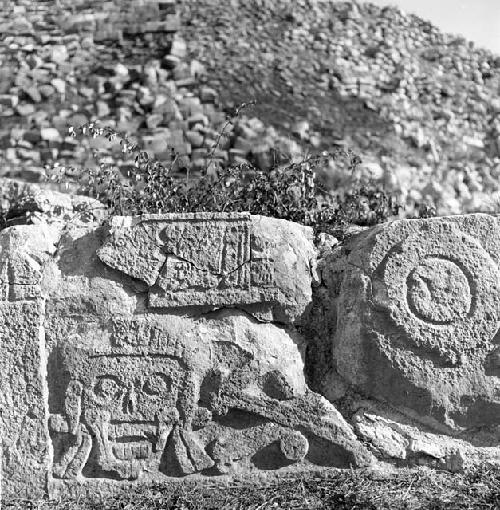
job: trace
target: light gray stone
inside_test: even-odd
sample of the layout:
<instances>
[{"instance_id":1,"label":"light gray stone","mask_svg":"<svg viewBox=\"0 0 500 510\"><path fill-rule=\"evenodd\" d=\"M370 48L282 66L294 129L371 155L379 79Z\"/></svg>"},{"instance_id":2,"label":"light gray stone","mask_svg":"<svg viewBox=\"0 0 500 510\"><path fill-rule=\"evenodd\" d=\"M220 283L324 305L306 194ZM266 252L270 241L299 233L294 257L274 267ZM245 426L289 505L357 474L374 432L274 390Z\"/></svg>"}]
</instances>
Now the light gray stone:
<instances>
[{"instance_id":1,"label":"light gray stone","mask_svg":"<svg viewBox=\"0 0 500 510\"><path fill-rule=\"evenodd\" d=\"M500 466L500 449L495 446L474 447L469 442L441 434L435 434L424 431L415 422L410 424L400 417L399 421L376 412L362 410L356 413L353 419L355 430L375 452L384 459L395 461L399 466L412 465L424 465L428 467L456 472L460 472L485 464Z\"/></svg>"},{"instance_id":2,"label":"light gray stone","mask_svg":"<svg viewBox=\"0 0 500 510\"><path fill-rule=\"evenodd\" d=\"M403 220L379 226L357 235L338 253L336 271L324 273L330 289L336 288L328 297L335 299L336 330L331 338L335 368L343 379L363 394L405 410L434 428L448 434L479 435L489 434L493 441L500 442L500 372L498 367L500 303L497 297L500 290L499 253L500 226L498 217L480 214L423 220Z\"/></svg>"},{"instance_id":3,"label":"light gray stone","mask_svg":"<svg viewBox=\"0 0 500 510\"><path fill-rule=\"evenodd\" d=\"M206 214L150 216L139 218L113 218L110 229L94 219L76 214L90 204L73 196L61 206L62 215L55 212L60 197L50 194L38 204L37 224L9 227L0 233L0 259L4 305L0 313L10 343L19 342L9 306L24 329L33 320L29 358L12 359L1 344L5 374L29 372L37 391L9 389L5 398L28 399L38 406L33 421L13 451L9 433L4 438L4 475L14 473L6 491L57 496L64 492L79 494L110 489L107 484L148 483L188 477L321 467L370 466L376 459L358 440L352 427L332 404L308 388L304 373L305 340L291 323L304 313L311 300L311 271L315 254L309 230L289 222L241 214ZM14 417L28 413L21 404L13 411L10 400L5 402L7 430L15 429ZM12 454L29 449L25 462L12 467ZM38 311L23 316L19 310L36 306Z\"/></svg>"},{"instance_id":4,"label":"light gray stone","mask_svg":"<svg viewBox=\"0 0 500 510\"><path fill-rule=\"evenodd\" d=\"M20 301L42 297L43 270L44 266L56 251L56 245L59 235L59 230L46 224L40 225L26 225L11 227L0 232L0 299L7 301Z\"/></svg>"},{"instance_id":5,"label":"light gray stone","mask_svg":"<svg viewBox=\"0 0 500 510\"><path fill-rule=\"evenodd\" d=\"M112 219L109 239L98 252L100 259L109 266L146 283L149 287L149 305L153 307L212 306L238 306L255 305L250 310L261 317L284 322L292 322L300 319L311 299L312 260L315 256L311 229L289 222L241 213L189 213L180 215L150 215L132 218L116 217Z\"/></svg>"},{"instance_id":6,"label":"light gray stone","mask_svg":"<svg viewBox=\"0 0 500 510\"><path fill-rule=\"evenodd\" d=\"M64 485L84 482L97 487L101 479L154 481L186 476L211 470L220 473L235 473L263 468L276 469L295 464L315 464L342 467L371 464L373 457L357 440L353 430L331 404L308 390L304 379L302 353L304 346L286 332L271 324L262 324L236 310L224 310L197 318L171 314L163 315L152 312L95 324L83 324L72 317L52 317L48 331L53 349L51 371L68 374L64 385L49 376L50 426L54 444L53 490L57 492ZM272 446L277 440L281 446L277 449Z\"/></svg>"},{"instance_id":7,"label":"light gray stone","mask_svg":"<svg viewBox=\"0 0 500 510\"><path fill-rule=\"evenodd\" d=\"M0 429L2 441L2 473L0 477L2 498L24 497L33 498L42 497L46 492L51 459L51 449L47 424L47 415L46 356L43 331L43 302L39 300L11 302L0 301Z\"/></svg>"},{"instance_id":8,"label":"light gray stone","mask_svg":"<svg viewBox=\"0 0 500 510\"><path fill-rule=\"evenodd\" d=\"M36 209L35 224L9 227L0 232L0 353L3 456L2 487L6 496L106 493L131 485L186 479L325 468L372 467L386 462L398 466L422 465L455 471L500 460L499 384L498 361L499 219L486 215L400 221L367 229L354 229L343 244L324 238L317 256L310 229L290 222L245 214L202 213L114 217L107 226L99 215L84 213L89 207L102 212L98 204L81 197L31 193Z\"/></svg>"}]
</instances>

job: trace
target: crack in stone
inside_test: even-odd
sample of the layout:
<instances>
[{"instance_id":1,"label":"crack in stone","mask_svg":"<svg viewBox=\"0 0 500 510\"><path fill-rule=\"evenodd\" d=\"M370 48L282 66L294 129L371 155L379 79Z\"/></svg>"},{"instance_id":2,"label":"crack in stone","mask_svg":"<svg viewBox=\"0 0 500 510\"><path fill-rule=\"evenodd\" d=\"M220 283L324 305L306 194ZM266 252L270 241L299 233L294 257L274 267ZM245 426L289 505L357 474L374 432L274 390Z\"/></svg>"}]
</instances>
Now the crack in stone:
<instances>
[{"instance_id":1,"label":"crack in stone","mask_svg":"<svg viewBox=\"0 0 500 510\"><path fill-rule=\"evenodd\" d=\"M196 269L199 271L205 271L209 272L214 275L222 277L228 276L236 272L242 268L246 265L252 262L251 258L245 261L239 265L234 269L225 273L213 272L206 270L208 269L198 267L195 263L187 259L172 252L166 252L165 254L167 258L163 264L159 271L159 275L154 285L158 285L158 280L163 272L168 261L168 256L174 257L181 262L185 262L192 265Z\"/></svg>"}]
</instances>

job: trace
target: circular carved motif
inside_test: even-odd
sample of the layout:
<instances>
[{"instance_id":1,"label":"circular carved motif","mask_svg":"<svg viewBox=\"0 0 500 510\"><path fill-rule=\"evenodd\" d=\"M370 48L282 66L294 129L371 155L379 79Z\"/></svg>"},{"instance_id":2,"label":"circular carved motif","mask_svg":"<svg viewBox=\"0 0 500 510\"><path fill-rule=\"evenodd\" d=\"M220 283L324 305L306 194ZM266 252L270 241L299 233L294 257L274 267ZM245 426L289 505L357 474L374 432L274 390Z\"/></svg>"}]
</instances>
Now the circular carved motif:
<instances>
[{"instance_id":1,"label":"circular carved motif","mask_svg":"<svg viewBox=\"0 0 500 510\"><path fill-rule=\"evenodd\" d=\"M423 321L438 325L448 324L454 321L467 316L471 309L472 299L469 281L470 277L462 267L456 262L443 257L430 256L426 258L414 269L410 273L407 279L408 299L408 304L412 312Z\"/></svg>"},{"instance_id":2,"label":"circular carved motif","mask_svg":"<svg viewBox=\"0 0 500 510\"><path fill-rule=\"evenodd\" d=\"M456 225L443 222L415 231L391 247L372 279L372 301L377 307L386 309L401 333L391 335L401 348L405 344L436 355L448 366L454 366L466 351L492 339L497 331L500 320L500 275L497 265L477 239L459 230Z\"/></svg>"}]
</instances>

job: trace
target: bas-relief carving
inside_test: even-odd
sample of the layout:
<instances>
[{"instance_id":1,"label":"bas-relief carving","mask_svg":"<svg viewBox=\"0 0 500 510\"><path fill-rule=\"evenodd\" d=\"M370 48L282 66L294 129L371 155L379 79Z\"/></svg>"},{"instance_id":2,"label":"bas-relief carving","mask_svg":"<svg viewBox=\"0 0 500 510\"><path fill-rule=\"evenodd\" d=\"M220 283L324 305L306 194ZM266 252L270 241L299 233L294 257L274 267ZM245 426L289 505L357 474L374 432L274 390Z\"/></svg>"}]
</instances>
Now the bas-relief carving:
<instances>
[{"instance_id":1,"label":"bas-relief carving","mask_svg":"<svg viewBox=\"0 0 500 510\"><path fill-rule=\"evenodd\" d=\"M188 326L185 340L158 326L136 321L116 324L112 346L102 349L65 346L59 352L58 373L66 374L62 387L53 384L51 399L53 412L49 421L54 452L53 478L67 480L147 480L157 480L200 473L207 476L259 469L276 469L294 464L335 466L364 465L370 462L370 457L357 442L349 427L338 414L329 412L319 396L308 393L300 396L282 372L257 365L252 355L226 342L219 345L205 346L214 356L209 364L209 356L190 346Z\"/></svg>"},{"instance_id":2,"label":"bas-relief carving","mask_svg":"<svg viewBox=\"0 0 500 510\"><path fill-rule=\"evenodd\" d=\"M396 223L378 235L376 244L371 249L371 271L366 291L355 290L360 299L356 306L364 312L356 318L343 313L340 305L340 326L334 345L338 370L352 383L375 397L383 397L388 403L413 410L423 418L429 416L455 433L486 426L500 439L495 429L500 423L500 381L494 359L499 350L498 331L500 323L500 277L497 243L499 231L496 218L478 215L471 226L465 217ZM354 319L363 325L364 345L370 352L371 365L363 364L361 350L348 346L349 334L342 341L342 333ZM354 282L366 281L366 276L348 276L344 283L344 299L354 298ZM358 376L354 372L352 360L356 360Z\"/></svg>"},{"instance_id":3,"label":"bas-relief carving","mask_svg":"<svg viewBox=\"0 0 500 510\"><path fill-rule=\"evenodd\" d=\"M500 317L500 307L495 297L500 289L500 274L496 264L476 239L457 229L444 229L430 233L425 232L413 234L391 248L378 270L387 296L380 301L375 287L373 294L374 303L383 305L388 297L391 301L390 306L394 322L405 330L409 342L422 349L431 350L443 358L443 362L452 365L457 364L465 349L473 347L485 340L491 340L497 331Z\"/></svg>"},{"instance_id":4,"label":"bas-relief carving","mask_svg":"<svg viewBox=\"0 0 500 510\"><path fill-rule=\"evenodd\" d=\"M85 482L165 480L199 474L206 476L282 468L288 466L329 466L342 467L370 465L375 460L334 406L289 374L302 363L296 346L286 332L260 330L277 326L260 324L237 311L230 312L256 326L223 320L224 314L211 317L212 325L173 311L154 314L153 306L170 307L215 304L261 303L279 294L274 277L273 245L253 235L248 215L231 215L192 215L152 218L118 229L99 251L99 258L108 265L148 284L151 309L137 318L114 318L111 324L100 323L98 316L87 333L84 324L77 324L75 336L62 334L73 329L70 316L57 318L58 325L50 339L49 366L49 428L53 451L52 479L64 484ZM338 301L338 327L333 349L340 375L370 396L400 408L426 414L446 426L445 433L474 429L498 431L500 402L498 330L500 307L497 297L500 289L499 260L491 238L497 230L489 224L475 236L475 225L463 226L459 219L442 222L409 223L380 235L365 263L358 258L364 247L351 254ZM352 331L361 331L370 342L352 341ZM246 350L236 337L259 348ZM483 444L497 445L490 432ZM281 360L278 369L270 362L273 358ZM353 319L363 327L351 329ZM270 339L279 344L274 353Z\"/></svg>"},{"instance_id":5,"label":"bas-relief carving","mask_svg":"<svg viewBox=\"0 0 500 510\"><path fill-rule=\"evenodd\" d=\"M54 475L63 478L75 478L81 476L92 478L137 479L142 472L168 471L169 467L163 458L168 440L171 440L174 455L170 460L180 466L183 474L190 474L210 467L214 464L192 435L191 424L190 374L182 364L182 360L162 354L147 355L142 353L136 354L101 353L97 354L79 350L67 351L66 368L72 373L64 395L64 415L54 415L51 419L51 427L61 443L54 467ZM65 445L75 442L70 448Z\"/></svg>"},{"instance_id":6,"label":"bas-relief carving","mask_svg":"<svg viewBox=\"0 0 500 510\"><path fill-rule=\"evenodd\" d=\"M269 249L252 250L253 238L250 215L243 213L213 214L194 213L179 215L147 216L132 225L120 226L113 231L112 236L97 253L104 263L133 277L141 279L149 286L149 306L154 307L171 307L197 305L226 305L259 303L273 301L279 298L280 293L274 282L274 265Z\"/></svg>"}]
</instances>

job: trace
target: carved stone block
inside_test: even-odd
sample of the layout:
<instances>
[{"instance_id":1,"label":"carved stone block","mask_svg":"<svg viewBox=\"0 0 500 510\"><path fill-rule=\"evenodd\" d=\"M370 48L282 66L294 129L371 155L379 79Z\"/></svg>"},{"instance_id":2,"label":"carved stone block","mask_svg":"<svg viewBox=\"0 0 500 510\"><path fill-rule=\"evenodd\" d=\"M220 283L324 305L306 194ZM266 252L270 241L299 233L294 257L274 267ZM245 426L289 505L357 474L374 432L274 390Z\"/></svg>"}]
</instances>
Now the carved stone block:
<instances>
[{"instance_id":1,"label":"carved stone block","mask_svg":"<svg viewBox=\"0 0 500 510\"><path fill-rule=\"evenodd\" d=\"M322 250L317 274L311 229L286 221L245 214L198 213L115 217L109 227L86 221L66 223L53 217L47 224L18 226L0 231L0 418L3 453L1 481L4 497L94 493L121 490L132 485L285 470L370 466L379 458L403 465L419 462L456 471L500 456L500 303L500 226L498 217L483 215L398 221L359 232L344 244Z\"/></svg>"},{"instance_id":2,"label":"carved stone block","mask_svg":"<svg viewBox=\"0 0 500 510\"><path fill-rule=\"evenodd\" d=\"M500 311L500 225L497 217L479 214L424 220L402 220L374 228L358 235L345 248L346 257L336 307L337 327L333 342L333 355L338 373L365 394L408 411L414 416L446 433L473 434L475 429L481 429L500 442L500 372L498 366Z\"/></svg>"},{"instance_id":3,"label":"carved stone block","mask_svg":"<svg viewBox=\"0 0 500 510\"><path fill-rule=\"evenodd\" d=\"M135 218L113 218L109 239L98 251L98 256L107 265L149 285L149 306L156 308L166 308L192 306L220 306L265 305L279 309L275 314L294 319L304 311L310 292L311 269L310 262L314 254L307 229L291 223L253 217L246 213L188 213L184 214L147 215ZM303 248L304 240L311 245L308 253L299 253L295 250ZM287 243L286 233L297 239L297 247Z\"/></svg>"},{"instance_id":4,"label":"carved stone block","mask_svg":"<svg viewBox=\"0 0 500 510\"><path fill-rule=\"evenodd\" d=\"M225 311L208 319L148 314L132 319L112 321L110 336L104 329L92 329L92 338L68 317L66 331L76 327L79 332L68 339L59 338L49 361L50 432L54 456L52 472L51 493L79 482L98 487L101 482L111 480L148 482L186 477L197 473L206 476L297 466L322 465L334 466L367 465L373 460L339 413L323 399L306 389L300 354L290 337L269 324L259 324L236 312ZM54 374L65 374L58 380Z\"/></svg>"},{"instance_id":5,"label":"carved stone block","mask_svg":"<svg viewBox=\"0 0 500 510\"><path fill-rule=\"evenodd\" d=\"M1 491L4 498L15 497L41 497L46 493L50 464L50 450L47 423L46 357L43 330L43 303L36 301L21 301L13 303L0 303L0 434L2 442Z\"/></svg>"}]
</instances>

